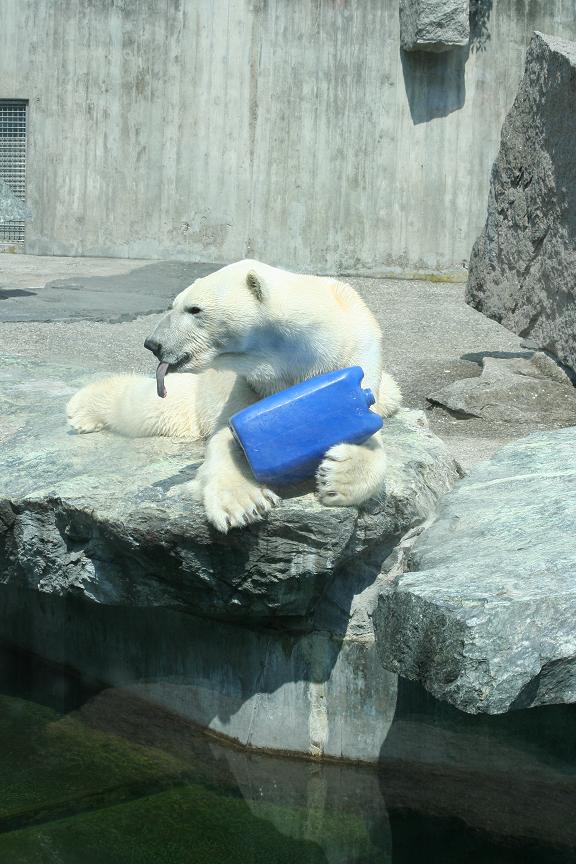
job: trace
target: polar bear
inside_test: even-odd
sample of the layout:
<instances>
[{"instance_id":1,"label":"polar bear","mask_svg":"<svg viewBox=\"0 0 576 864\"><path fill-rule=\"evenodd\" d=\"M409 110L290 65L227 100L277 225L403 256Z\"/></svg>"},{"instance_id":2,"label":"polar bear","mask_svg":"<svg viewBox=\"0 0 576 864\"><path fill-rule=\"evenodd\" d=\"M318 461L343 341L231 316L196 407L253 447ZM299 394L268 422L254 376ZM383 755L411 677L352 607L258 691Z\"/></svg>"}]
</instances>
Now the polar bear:
<instances>
[{"instance_id":1,"label":"polar bear","mask_svg":"<svg viewBox=\"0 0 576 864\"><path fill-rule=\"evenodd\" d=\"M352 287L332 278L295 274L252 260L242 260L195 281L175 298L173 305L144 344L159 360L156 385L151 378L121 374L90 385L75 394L66 407L69 424L80 434L106 429L129 437L172 436L207 440L205 460L194 481L171 490L173 494L190 494L203 501L208 521L222 532L261 520L279 500L275 492L256 482L227 424L232 414L259 399L321 373L358 364L365 371L363 384L377 394L375 409L382 416L391 416L400 405L401 394L394 380L382 370L382 334L375 318ZM341 444L329 449L316 474L318 500L329 506L358 506L379 492L385 479L386 459L380 434L361 445Z\"/></svg>"}]
</instances>

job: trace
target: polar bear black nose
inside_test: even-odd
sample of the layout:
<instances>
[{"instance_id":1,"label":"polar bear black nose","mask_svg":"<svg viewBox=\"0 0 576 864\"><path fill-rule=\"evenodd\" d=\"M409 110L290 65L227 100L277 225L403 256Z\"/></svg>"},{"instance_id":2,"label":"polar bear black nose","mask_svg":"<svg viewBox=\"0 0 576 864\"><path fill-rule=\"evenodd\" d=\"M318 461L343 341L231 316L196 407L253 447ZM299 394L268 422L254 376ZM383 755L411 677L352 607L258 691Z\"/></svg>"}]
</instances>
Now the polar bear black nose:
<instances>
[{"instance_id":1,"label":"polar bear black nose","mask_svg":"<svg viewBox=\"0 0 576 864\"><path fill-rule=\"evenodd\" d=\"M144 347L148 350L152 352L156 357L160 358L161 349L161 345L156 339L152 337L148 337L144 343Z\"/></svg>"}]
</instances>

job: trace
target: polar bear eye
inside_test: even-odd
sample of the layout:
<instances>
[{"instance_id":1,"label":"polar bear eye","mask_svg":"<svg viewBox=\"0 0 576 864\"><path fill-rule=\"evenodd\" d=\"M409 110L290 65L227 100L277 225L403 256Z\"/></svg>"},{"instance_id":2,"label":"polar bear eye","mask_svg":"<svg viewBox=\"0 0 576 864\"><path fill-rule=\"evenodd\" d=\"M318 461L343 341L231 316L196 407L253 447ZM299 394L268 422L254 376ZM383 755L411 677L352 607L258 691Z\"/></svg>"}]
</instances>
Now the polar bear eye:
<instances>
[{"instance_id":1,"label":"polar bear eye","mask_svg":"<svg viewBox=\"0 0 576 864\"><path fill-rule=\"evenodd\" d=\"M185 311L190 314L195 315L201 312L200 308L196 306L190 306L192 307L188 307Z\"/></svg>"}]
</instances>

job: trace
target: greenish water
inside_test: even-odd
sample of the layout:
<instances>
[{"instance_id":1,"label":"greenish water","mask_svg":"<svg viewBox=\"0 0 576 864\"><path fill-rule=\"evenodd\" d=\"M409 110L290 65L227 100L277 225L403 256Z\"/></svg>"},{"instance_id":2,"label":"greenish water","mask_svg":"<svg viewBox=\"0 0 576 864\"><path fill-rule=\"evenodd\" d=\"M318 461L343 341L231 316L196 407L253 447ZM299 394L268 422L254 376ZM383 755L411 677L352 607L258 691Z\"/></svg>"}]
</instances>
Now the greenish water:
<instances>
[{"instance_id":1,"label":"greenish water","mask_svg":"<svg viewBox=\"0 0 576 864\"><path fill-rule=\"evenodd\" d=\"M520 712L513 728L500 718L466 720L407 685L402 690L398 713L379 770L246 754L191 730L185 722L145 703L127 691L104 689L33 658L4 648L0 652L0 864L267 864L529 864L565 864L576 861L574 748L576 721L571 707Z\"/></svg>"}]
</instances>

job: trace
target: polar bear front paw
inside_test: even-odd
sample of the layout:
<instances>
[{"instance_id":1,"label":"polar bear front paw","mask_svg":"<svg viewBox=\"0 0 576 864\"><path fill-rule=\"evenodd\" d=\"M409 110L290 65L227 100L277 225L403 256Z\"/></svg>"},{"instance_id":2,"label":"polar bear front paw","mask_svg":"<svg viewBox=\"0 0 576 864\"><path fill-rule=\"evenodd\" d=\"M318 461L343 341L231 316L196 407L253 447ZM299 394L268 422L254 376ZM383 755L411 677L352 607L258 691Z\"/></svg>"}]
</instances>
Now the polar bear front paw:
<instances>
[{"instance_id":1,"label":"polar bear front paw","mask_svg":"<svg viewBox=\"0 0 576 864\"><path fill-rule=\"evenodd\" d=\"M78 433L90 433L100 431L104 428L104 424L101 419L97 411L95 411L91 394L87 392L88 388L84 388L78 392L71 398L66 407L67 420L70 426Z\"/></svg>"},{"instance_id":2,"label":"polar bear front paw","mask_svg":"<svg viewBox=\"0 0 576 864\"><path fill-rule=\"evenodd\" d=\"M316 473L317 495L322 505L335 507L358 506L382 490L386 463L385 456L382 450L364 446L347 444L341 444L330 448Z\"/></svg>"},{"instance_id":3,"label":"polar bear front paw","mask_svg":"<svg viewBox=\"0 0 576 864\"><path fill-rule=\"evenodd\" d=\"M238 483L229 486L209 481L204 488L204 507L208 521L220 532L225 533L232 528L243 527L262 520L276 505L281 499L269 489L248 483Z\"/></svg>"}]
</instances>

